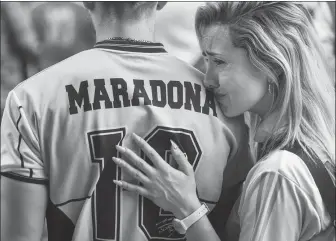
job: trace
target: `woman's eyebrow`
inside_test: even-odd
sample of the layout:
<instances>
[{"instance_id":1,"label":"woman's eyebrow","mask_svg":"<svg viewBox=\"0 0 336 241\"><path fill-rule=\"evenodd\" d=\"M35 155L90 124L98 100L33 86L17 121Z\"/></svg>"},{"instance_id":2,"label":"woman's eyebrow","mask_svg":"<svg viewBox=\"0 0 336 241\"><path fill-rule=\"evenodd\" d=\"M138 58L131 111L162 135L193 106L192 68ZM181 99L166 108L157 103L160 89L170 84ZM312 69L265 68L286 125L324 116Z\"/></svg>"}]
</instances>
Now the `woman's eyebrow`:
<instances>
[{"instance_id":1,"label":"woman's eyebrow","mask_svg":"<svg viewBox=\"0 0 336 241\"><path fill-rule=\"evenodd\" d=\"M205 56L209 55L212 56L216 55L220 55L220 54L209 51L202 51L202 55Z\"/></svg>"}]
</instances>

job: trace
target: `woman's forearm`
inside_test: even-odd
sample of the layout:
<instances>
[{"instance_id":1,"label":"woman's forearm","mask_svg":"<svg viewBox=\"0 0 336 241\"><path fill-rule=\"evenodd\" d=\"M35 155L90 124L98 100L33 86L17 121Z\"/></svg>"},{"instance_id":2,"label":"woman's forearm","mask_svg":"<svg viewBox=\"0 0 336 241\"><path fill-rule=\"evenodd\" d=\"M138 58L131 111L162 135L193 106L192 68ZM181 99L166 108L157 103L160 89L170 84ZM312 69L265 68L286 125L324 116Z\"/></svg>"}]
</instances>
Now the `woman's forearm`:
<instances>
[{"instance_id":1,"label":"woman's forearm","mask_svg":"<svg viewBox=\"0 0 336 241\"><path fill-rule=\"evenodd\" d=\"M188 229L186 235L188 241L220 241L220 240L217 234L213 228L207 216L205 215Z\"/></svg>"}]
</instances>

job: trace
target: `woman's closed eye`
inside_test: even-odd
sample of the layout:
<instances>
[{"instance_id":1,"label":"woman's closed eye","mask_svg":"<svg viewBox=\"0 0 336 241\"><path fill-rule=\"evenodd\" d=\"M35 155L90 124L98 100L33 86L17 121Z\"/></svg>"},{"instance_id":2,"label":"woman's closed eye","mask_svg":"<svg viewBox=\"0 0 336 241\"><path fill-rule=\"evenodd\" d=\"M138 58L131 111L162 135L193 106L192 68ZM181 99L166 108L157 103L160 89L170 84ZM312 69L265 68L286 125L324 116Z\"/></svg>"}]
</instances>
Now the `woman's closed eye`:
<instances>
[{"instance_id":1,"label":"woman's closed eye","mask_svg":"<svg viewBox=\"0 0 336 241\"><path fill-rule=\"evenodd\" d=\"M213 62L217 65L224 65L222 64L227 65L227 62L223 60L219 59L214 59Z\"/></svg>"}]
</instances>

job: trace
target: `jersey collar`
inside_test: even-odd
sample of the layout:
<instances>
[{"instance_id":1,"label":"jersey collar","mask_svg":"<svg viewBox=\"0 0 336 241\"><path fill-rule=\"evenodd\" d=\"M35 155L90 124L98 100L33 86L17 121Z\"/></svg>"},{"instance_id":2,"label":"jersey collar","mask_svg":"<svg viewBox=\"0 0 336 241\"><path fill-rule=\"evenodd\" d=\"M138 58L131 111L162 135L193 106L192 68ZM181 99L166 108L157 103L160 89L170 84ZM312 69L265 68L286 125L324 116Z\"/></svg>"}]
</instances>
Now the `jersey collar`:
<instances>
[{"instance_id":1,"label":"jersey collar","mask_svg":"<svg viewBox=\"0 0 336 241\"><path fill-rule=\"evenodd\" d=\"M165 53L167 52L164 48L163 44L154 42L131 41L129 40L113 40L109 39L109 40L100 41L95 44L94 48L106 49L122 51L130 52L147 53Z\"/></svg>"}]
</instances>

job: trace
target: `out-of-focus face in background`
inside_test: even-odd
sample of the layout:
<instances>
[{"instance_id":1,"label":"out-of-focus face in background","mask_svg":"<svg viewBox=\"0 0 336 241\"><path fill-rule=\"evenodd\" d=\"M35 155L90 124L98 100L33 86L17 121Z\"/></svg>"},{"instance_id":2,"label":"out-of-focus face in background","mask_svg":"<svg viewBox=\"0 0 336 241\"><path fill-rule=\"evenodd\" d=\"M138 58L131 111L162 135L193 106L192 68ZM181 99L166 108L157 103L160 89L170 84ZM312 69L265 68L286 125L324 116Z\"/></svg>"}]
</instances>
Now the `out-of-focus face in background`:
<instances>
[{"instance_id":1,"label":"out-of-focus face in background","mask_svg":"<svg viewBox=\"0 0 336 241\"><path fill-rule=\"evenodd\" d=\"M40 42L40 67L43 69L79 52L93 47L95 40L95 31L91 19L87 10L82 5L69 2L50 2L48 3L40 4L33 10L32 15L33 23Z\"/></svg>"}]
</instances>

